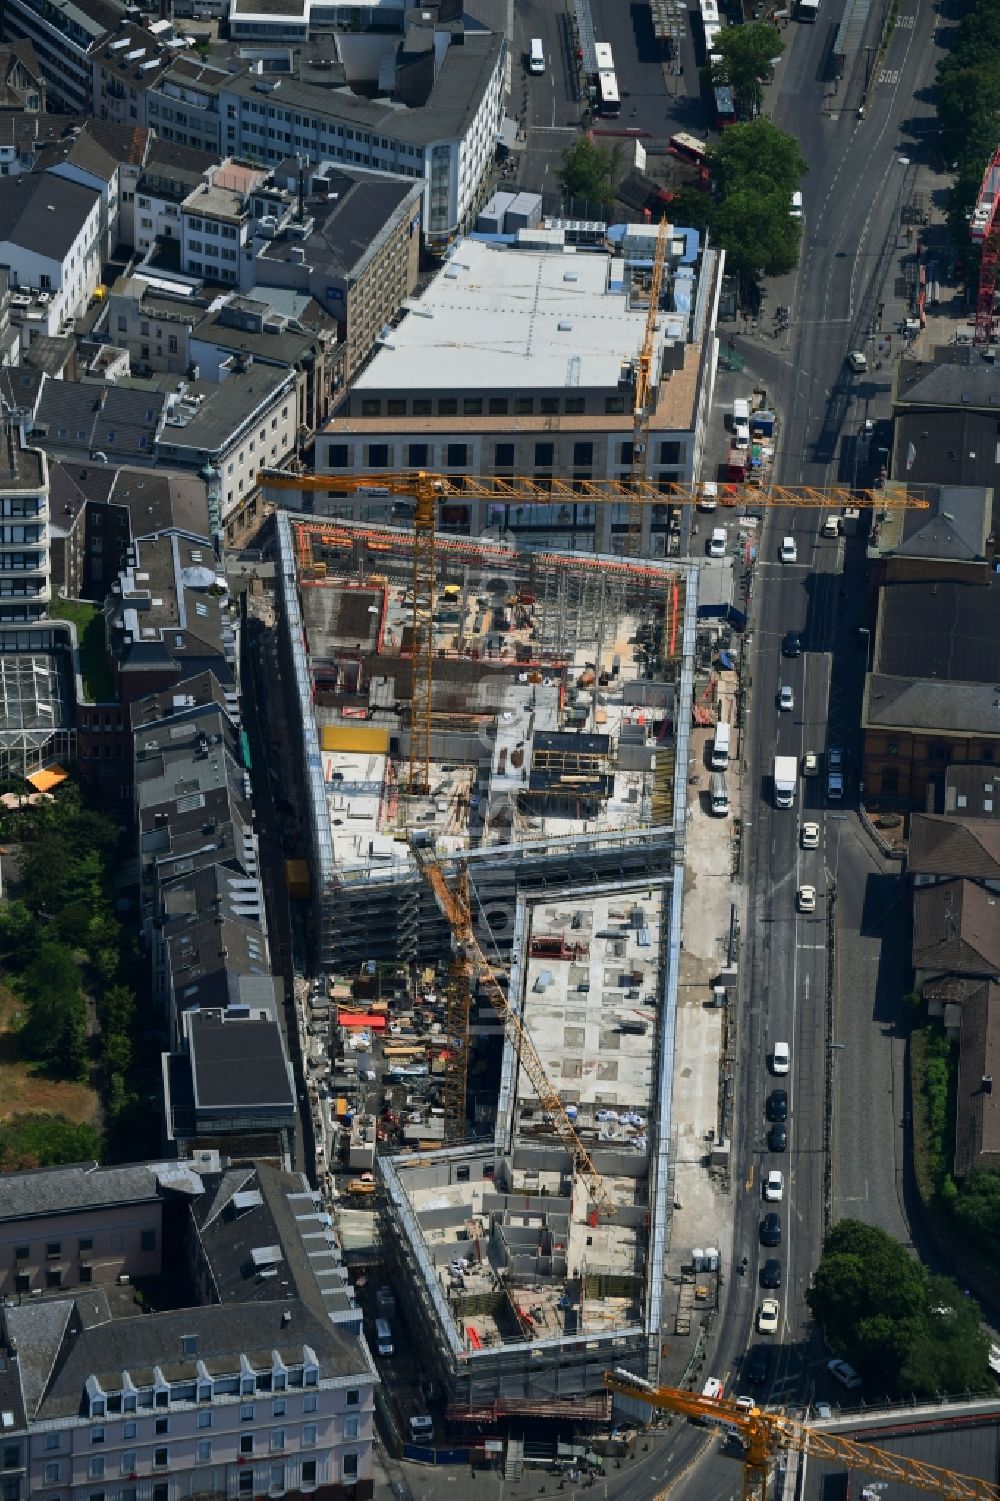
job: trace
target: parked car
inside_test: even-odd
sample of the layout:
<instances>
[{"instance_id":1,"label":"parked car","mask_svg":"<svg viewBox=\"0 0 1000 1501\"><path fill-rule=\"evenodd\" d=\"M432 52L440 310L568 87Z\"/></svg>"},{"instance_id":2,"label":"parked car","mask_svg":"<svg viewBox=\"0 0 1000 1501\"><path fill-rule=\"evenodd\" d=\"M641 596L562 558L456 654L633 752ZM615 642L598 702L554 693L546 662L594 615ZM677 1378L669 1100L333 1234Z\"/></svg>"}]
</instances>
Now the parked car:
<instances>
[{"instance_id":1,"label":"parked car","mask_svg":"<svg viewBox=\"0 0 1000 1501\"><path fill-rule=\"evenodd\" d=\"M782 1199L784 1185L783 1174L778 1170L770 1170L766 1175L764 1180L763 1195L765 1200L771 1202L777 1202Z\"/></svg>"},{"instance_id":2,"label":"parked car","mask_svg":"<svg viewBox=\"0 0 1000 1501\"><path fill-rule=\"evenodd\" d=\"M707 555L712 558L722 558L726 556L727 542L727 536L725 528L714 528L707 544Z\"/></svg>"},{"instance_id":3,"label":"parked car","mask_svg":"<svg viewBox=\"0 0 1000 1501\"><path fill-rule=\"evenodd\" d=\"M852 350L848 352L847 357L851 370L856 373L862 373L866 372L868 368L867 357L863 352L856 350Z\"/></svg>"},{"instance_id":4,"label":"parked car","mask_svg":"<svg viewBox=\"0 0 1000 1501\"><path fill-rule=\"evenodd\" d=\"M786 536L782 539L779 556L782 563L786 563L793 564L797 562L797 547L794 538L790 536Z\"/></svg>"},{"instance_id":5,"label":"parked car","mask_svg":"<svg viewBox=\"0 0 1000 1501\"><path fill-rule=\"evenodd\" d=\"M779 1041L774 1043L771 1058L771 1069L774 1074L783 1075L788 1073L790 1068L790 1048L787 1042Z\"/></svg>"},{"instance_id":6,"label":"parked car","mask_svg":"<svg viewBox=\"0 0 1000 1501\"><path fill-rule=\"evenodd\" d=\"M801 827L801 848L806 849L815 849L819 847L820 837L820 828L818 823L813 821L805 821Z\"/></svg>"},{"instance_id":7,"label":"parked car","mask_svg":"<svg viewBox=\"0 0 1000 1501\"><path fill-rule=\"evenodd\" d=\"M841 1385L849 1390L859 1389L863 1383L861 1378L850 1364L840 1359L832 1359L827 1364L827 1369L830 1375Z\"/></svg>"}]
</instances>

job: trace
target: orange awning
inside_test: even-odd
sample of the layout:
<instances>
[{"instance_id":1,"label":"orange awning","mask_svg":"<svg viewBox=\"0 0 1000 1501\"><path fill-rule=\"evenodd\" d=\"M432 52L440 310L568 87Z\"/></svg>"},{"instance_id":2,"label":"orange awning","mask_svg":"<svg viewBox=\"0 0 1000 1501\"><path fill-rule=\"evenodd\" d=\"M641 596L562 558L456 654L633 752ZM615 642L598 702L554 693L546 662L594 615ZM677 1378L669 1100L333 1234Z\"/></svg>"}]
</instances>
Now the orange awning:
<instances>
[{"instance_id":1,"label":"orange awning","mask_svg":"<svg viewBox=\"0 0 1000 1501\"><path fill-rule=\"evenodd\" d=\"M38 792L47 792L59 785L67 779L68 773L58 765L50 768L40 770L26 777L27 782Z\"/></svg>"}]
</instances>

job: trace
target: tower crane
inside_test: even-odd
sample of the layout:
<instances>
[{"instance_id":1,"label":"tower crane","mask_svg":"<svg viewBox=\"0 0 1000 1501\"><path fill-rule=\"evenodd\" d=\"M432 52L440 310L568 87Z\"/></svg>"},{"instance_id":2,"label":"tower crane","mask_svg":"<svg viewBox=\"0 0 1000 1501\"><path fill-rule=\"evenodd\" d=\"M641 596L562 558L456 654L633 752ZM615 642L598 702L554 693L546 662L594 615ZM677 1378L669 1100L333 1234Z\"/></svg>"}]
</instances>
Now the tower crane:
<instances>
[{"instance_id":1,"label":"tower crane","mask_svg":"<svg viewBox=\"0 0 1000 1501\"><path fill-rule=\"evenodd\" d=\"M504 1031L560 1139L572 1154L578 1174L585 1184L592 1200L607 1217L615 1214L616 1206L564 1106L529 1035L523 1027L514 1005L510 1002L494 967L485 954L474 933L467 884L456 890L450 886L438 861L426 847L412 845L420 871L434 893L438 906L452 933L459 960L466 968L466 977L469 982L475 977L503 1024Z\"/></svg>"},{"instance_id":2,"label":"tower crane","mask_svg":"<svg viewBox=\"0 0 1000 1501\"><path fill-rule=\"evenodd\" d=\"M629 502L626 548L629 556L637 556L641 547L642 519L642 503L637 496L637 487L646 483L648 476L648 446L650 421L658 387L653 377L654 363L654 344L669 233L669 221L663 216L659 224L652 268L646 324L636 372L633 435L630 482L632 496Z\"/></svg>"},{"instance_id":3,"label":"tower crane","mask_svg":"<svg viewBox=\"0 0 1000 1501\"><path fill-rule=\"evenodd\" d=\"M409 764L409 791L424 794L429 791L433 688L433 625L437 507L448 502L487 501L520 506L567 504L624 504L629 508L628 547L640 535L635 523L644 508L669 504L696 504L706 492L703 484L673 484L664 492L643 477L631 481L550 479L543 484L528 476L448 476L422 471L340 475L301 474L267 469L259 472L257 481L267 499L280 506L288 493L372 496L373 500L399 495L413 499L412 650L412 680ZM753 507L821 508L863 506L884 510L930 508L927 499L904 492L855 492L845 487L826 488L770 486L766 491L751 485L727 485L723 501ZM299 525L299 567L309 568L312 561L306 521ZM665 239L659 239L657 249L665 251ZM651 312L658 300L659 293L650 302Z\"/></svg>"},{"instance_id":4,"label":"tower crane","mask_svg":"<svg viewBox=\"0 0 1000 1501\"><path fill-rule=\"evenodd\" d=\"M987 166L970 223L970 240L982 246L974 339L976 345L990 344L993 334L995 297L1000 256L1000 222L997 217L1000 206L1000 147L998 147Z\"/></svg>"},{"instance_id":5,"label":"tower crane","mask_svg":"<svg viewBox=\"0 0 1000 1501\"><path fill-rule=\"evenodd\" d=\"M744 1445L743 1501L766 1501L768 1473L778 1452L787 1451L839 1462L876 1480L894 1481L952 1501L1000 1501L1000 1487L975 1477L970 1477L818 1429L779 1412L769 1412L728 1398L711 1398L676 1388L659 1387L623 1369L605 1373L604 1386L619 1396L712 1425L719 1425L739 1435Z\"/></svg>"}]
</instances>

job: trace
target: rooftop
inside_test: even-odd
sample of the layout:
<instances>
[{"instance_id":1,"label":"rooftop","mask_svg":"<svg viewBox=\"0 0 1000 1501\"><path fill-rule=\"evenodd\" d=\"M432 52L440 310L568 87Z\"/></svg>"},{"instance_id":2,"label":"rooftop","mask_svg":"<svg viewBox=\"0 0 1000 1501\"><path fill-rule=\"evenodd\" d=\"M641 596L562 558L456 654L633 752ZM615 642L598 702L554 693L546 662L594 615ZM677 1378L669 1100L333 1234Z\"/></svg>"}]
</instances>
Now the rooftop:
<instances>
[{"instance_id":1,"label":"rooftop","mask_svg":"<svg viewBox=\"0 0 1000 1501\"><path fill-rule=\"evenodd\" d=\"M99 385L46 378L36 409L33 439L49 453L60 454L83 451L93 458L103 452L110 462L153 461L156 435L165 399L159 391L130 389L122 385ZM5 180L0 179L0 191Z\"/></svg>"},{"instance_id":2,"label":"rooftop","mask_svg":"<svg viewBox=\"0 0 1000 1501\"><path fill-rule=\"evenodd\" d=\"M611 255L527 252L467 239L459 244L412 311L395 327L390 343L382 347L354 384L359 396L379 391L546 389L618 390L624 366L637 358L645 333L646 311L611 284ZM671 322L665 314L661 327Z\"/></svg>"},{"instance_id":3,"label":"rooftop","mask_svg":"<svg viewBox=\"0 0 1000 1501\"><path fill-rule=\"evenodd\" d=\"M1000 586L942 580L930 583L916 580L887 583L881 588L873 670L881 675L947 683L994 684L997 679L997 642L1000 638Z\"/></svg>"},{"instance_id":4,"label":"rooftop","mask_svg":"<svg viewBox=\"0 0 1000 1501\"><path fill-rule=\"evenodd\" d=\"M983 819L915 813L911 815L907 855L907 873L914 876L927 875L962 877L986 881L1000 881L1000 822Z\"/></svg>"},{"instance_id":5,"label":"rooftop","mask_svg":"<svg viewBox=\"0 0 1000 1501\"><path fill-rule=\"evenodd\" d=\"M184 1019L190 1052L196 1109L212 1111L254 1108L271 1112L276 1110L295 1115L295 1095L281 1030L275 1020L262 1013L249 1017L214 1010L190 1012Z\"/></svg>"},{"instance_id":6,"label":"rooftop","mask_svg":"<svg viewBox=\"0 0 1000 1501\"><path fill-rule=\"evenodd\" d=\"M955 1130L955 1175L961 1178L978 1169L1000 1167L1000 984L991 979L979 987L963 1002Z\"/></svg>"},{"instance_id":7,"label":"rooftop","mask_svg":"<svg viewBox=\"0 0 1000 1501\"><path fill-rule=\"evenodd\" d=\"M48 484L47 468L44 454L39 449L23 444L18 427L5 421L0 428L0 494L15 494L22 491L43 492Z\"/></svg>"},{"instance_id":8,"label":"rooftop","mask_svg":"<svg viewBox=\"0 0 1000 1501\"><path fill-rule=\"evenodd\" d=\"M914 895L912 962L915 969L962 975L1000 975L1000 896L971 880L954 879L916 888Z\"/></svg>"},{"instance_id":9,"label":"rooftop","mask_svg":"<svg viewBox=\"0 0 1000 1501\"><path fill-rule=\"evenodd\" d=\"M930 511L897 509L886 513L878 524L877 546L880 554L912 558L957 561L983 561L986 556L986 543L992 529L993 491L983 486L965 485L937 485L915 486L899 481L889 481L886 493L918 490L930 503Z\"/></svg>"},{"instance_id":10,"label":"rooftop","mask_svg":"<svg viewBox=\"0 0 1000 1501\"><path fill-rule=\"evenodd\" d=\"M228 678L235 648L228 596L212 547L200 537L174 532L138 538L131 545L129 558L107 607L113 650L122 672L163 668L172 659L181 664L196 663L195 672L209 660Z\"/></svg>"},{"instance_id":11,"label":"rooftop","mask_svg":"<svg viewBox=\"0 0 1000 1501\"><path fill-rule=\"evenodd\" d=\"M146 1163L117 1167L103 1167L94 1162L0 1175L0 1221L11 1221L154 1200L160 1196L158 1183L159 1163Z\"/></svg>"},{"instance_id":12,"label":"rooftop","mask_svg":"<svg viewBox=\"0 0 1000 1501\"><path fill-rule=\"evenodd\" d=\"M293 375L285 366L269 366L262 362L252 364L245 370L235 370L220 384L206 382L188 383L188 399L181 395L171 407L158 439L158 446L166 453L175 448L207 455L225 453L245 423L286 386L290 389ZM196 398L193 408L189 398Z\"/></svg>"},{"instance_id":13,"label":"rooftop","mask_svg":"<svg viewBox=\"0 0 1000 1501\"><path fill-rule=\"evenodd\" d=\"M944 813L963 819L1000 818L1000 770L991 764L953 763L946 767L944 789Z\"/></svg>"},{"instance_id":14,"label":"rooftop","mask_svg":"<svg viewBox=\"0 0 1000 1501\"><path fill-rule=\"evenodd\" d=\"M97 190L47 172L40 172L0 178L0 244L8 243L55 260L63 260L73 247L98 199Z\"/></svg>"},{"instance_id":15,"label":"rooftop","mask_svg":"<svg viewBox=\"0 0 1000 1501\"><path fill-rule=\"evenodd\" d=\"M894 405L898 407L914 406L946 408L965 408L991 411L1000 407L1000 373L993 363L983 360L980 350L970 346L942 346L936 350L934 363L905 357L900 363Z\"/></svg>"},{"instance_id":16,"label":"rooftop","mask_svg":"<svg viewBox=\"0 0 1000 1501\"><path fill-rule=\"evenodd\" d=\"M313 194L306 199L306 214L314 220L314 230L304 239L281 237L263 242L259 258L258 278L265 278L267 263L290 261L293 247L304 247L307 264L316 271L336 276L358 274L394 214L412 198L419 204L420 185L412 180L356 170L347 171L333 163L322 162L310 172L311 181L325 180L326 186L321 195ZM293 192L298 187L293 175L283 180Z\"/></svg>"}]
</instances>

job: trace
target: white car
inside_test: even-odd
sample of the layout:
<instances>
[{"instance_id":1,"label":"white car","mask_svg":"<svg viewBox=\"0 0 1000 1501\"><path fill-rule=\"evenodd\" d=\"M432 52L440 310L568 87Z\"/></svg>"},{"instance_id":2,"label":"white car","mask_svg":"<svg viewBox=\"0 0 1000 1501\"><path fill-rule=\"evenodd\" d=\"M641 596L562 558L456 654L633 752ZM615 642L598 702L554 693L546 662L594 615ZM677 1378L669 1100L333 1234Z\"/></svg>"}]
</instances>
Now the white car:
<instances>
[{"instance_id":1,"label":"white car","mask_svg":"<svg viewBox=\"0 0 1000 1501\"><path fill-rule=\"evenodd\" d=\"M790 536L785 536L782 540L780 551L780 559L782 563L791 563L793 564L797 562L797 547L794 539Z\"/></svg>"},{"instance_id":2,"label":"white car","mask_svg":"<svg viewBox=\"0 0 1000 1501\"><path fill-rule=\"evenodd\" d=\"M828 1362L827 1367L828 1372L836 1381L849 1390L856 1390L862 1386L862 1380L854 1368L844 1361L839 1359L833 1359Z\"/></svg>"},{"instance_id":3,"label":"white car","mask_svg":"<svg viewBox=\"0 0 1000 1501\"><path fill-rule=\"evenodd\" d=\"M790 1048L787 1042L779 1041L774 1044L771 1059L772 1072L777 1075L788 1074L790 1069Z\"/></svg>"},{"instance_id":4,"label":"white car","mask_svg":"<svg viewBox=\"0 0 1000 1501\"><path fill-rule=\"evenodd\" d=\"M771 1299L764 1299L758 1313L757 1324L758 1332L764 1334L772 1334L777 1333L780 1314L780 1306L777 1300Z\"/></svg>"},{"instance_id":5,"label":"white car","mask_svg":"<svg viewBox=\"0 0 1000 1501\"><path fill-rule=\"evenodd\" d=\"M765 1177L763 1185L763 1196L766 1201L776 1202L782 1200L784 1184L782 1172L775 1170L770 1170Z\"/></svg>"},{"instance_id":6,"label":"white car","mask_svg":"<svg viewBox=\"0 0 1000 1501\"><path fill-rule=\"evenodd\" d=\"M862 352L857 350L848 351L847 359L852 371L856 373L862 373L867 371L868 367L866 355Z\"/></svg>"},{"instance_id":7,"label":"white car","mask_svg":"<svg viewBox=\"0 0 1000 1501\"><path fill-rule=\"evenodd\" d=\"M809 884L804 884L797 891L797 906L800 913L813 913L816 909L816 888Z\"/></svg>"},{"instance_id":8,"label":"white car","mask_svg":"<svg viewBox=\"0 0 1000 1501\"><path fill-rule=\"evenodd\" d=\"M707 544L707 553L710 558L722 558L726 556L727 542L727 535L724 528L714 528Z\"/></svg>"},{"instance_id":9,"label":"white car","mask_svg":"<svg viewBox=\"0 0 1000 1501\"><path fill-rule=\"evenodd\" d=\"M783 685L779 687L778 704L779 711L791 712L794 708L794 695L791 685Z\"/></svg>"},{"instance_id":10,"label":"white car","mask_svg":"<svg viewBox=\"0 0 1000 1501\"><path fill-rule=\"evenodd\" d=\"M820 841L820 828L818 822L807 821L801 825L801 848L806 849L818 849Z\"/></svg>"},{"instance_id":11,"label":"white car","mask_svg":"<svg viewBox=\"0 0 1000 1501\"><path fill-rule=\"evenodd\" d=\"M718 503L718 483L714 481L704 481L701 486L698 503L698 508L703 511L715 511Z\"/></svg>"},{"instance_id":12,"label":"white car","mask_svg":"<svg viewBox=\"0 0 1000 1501\"><path fill-rule=\"evenodd\" d=\"M819 769L819 758L816 752L808 752L803 755L801 767L803 777L814 777L818 775Z\"/></svg>"}]
</instances>

